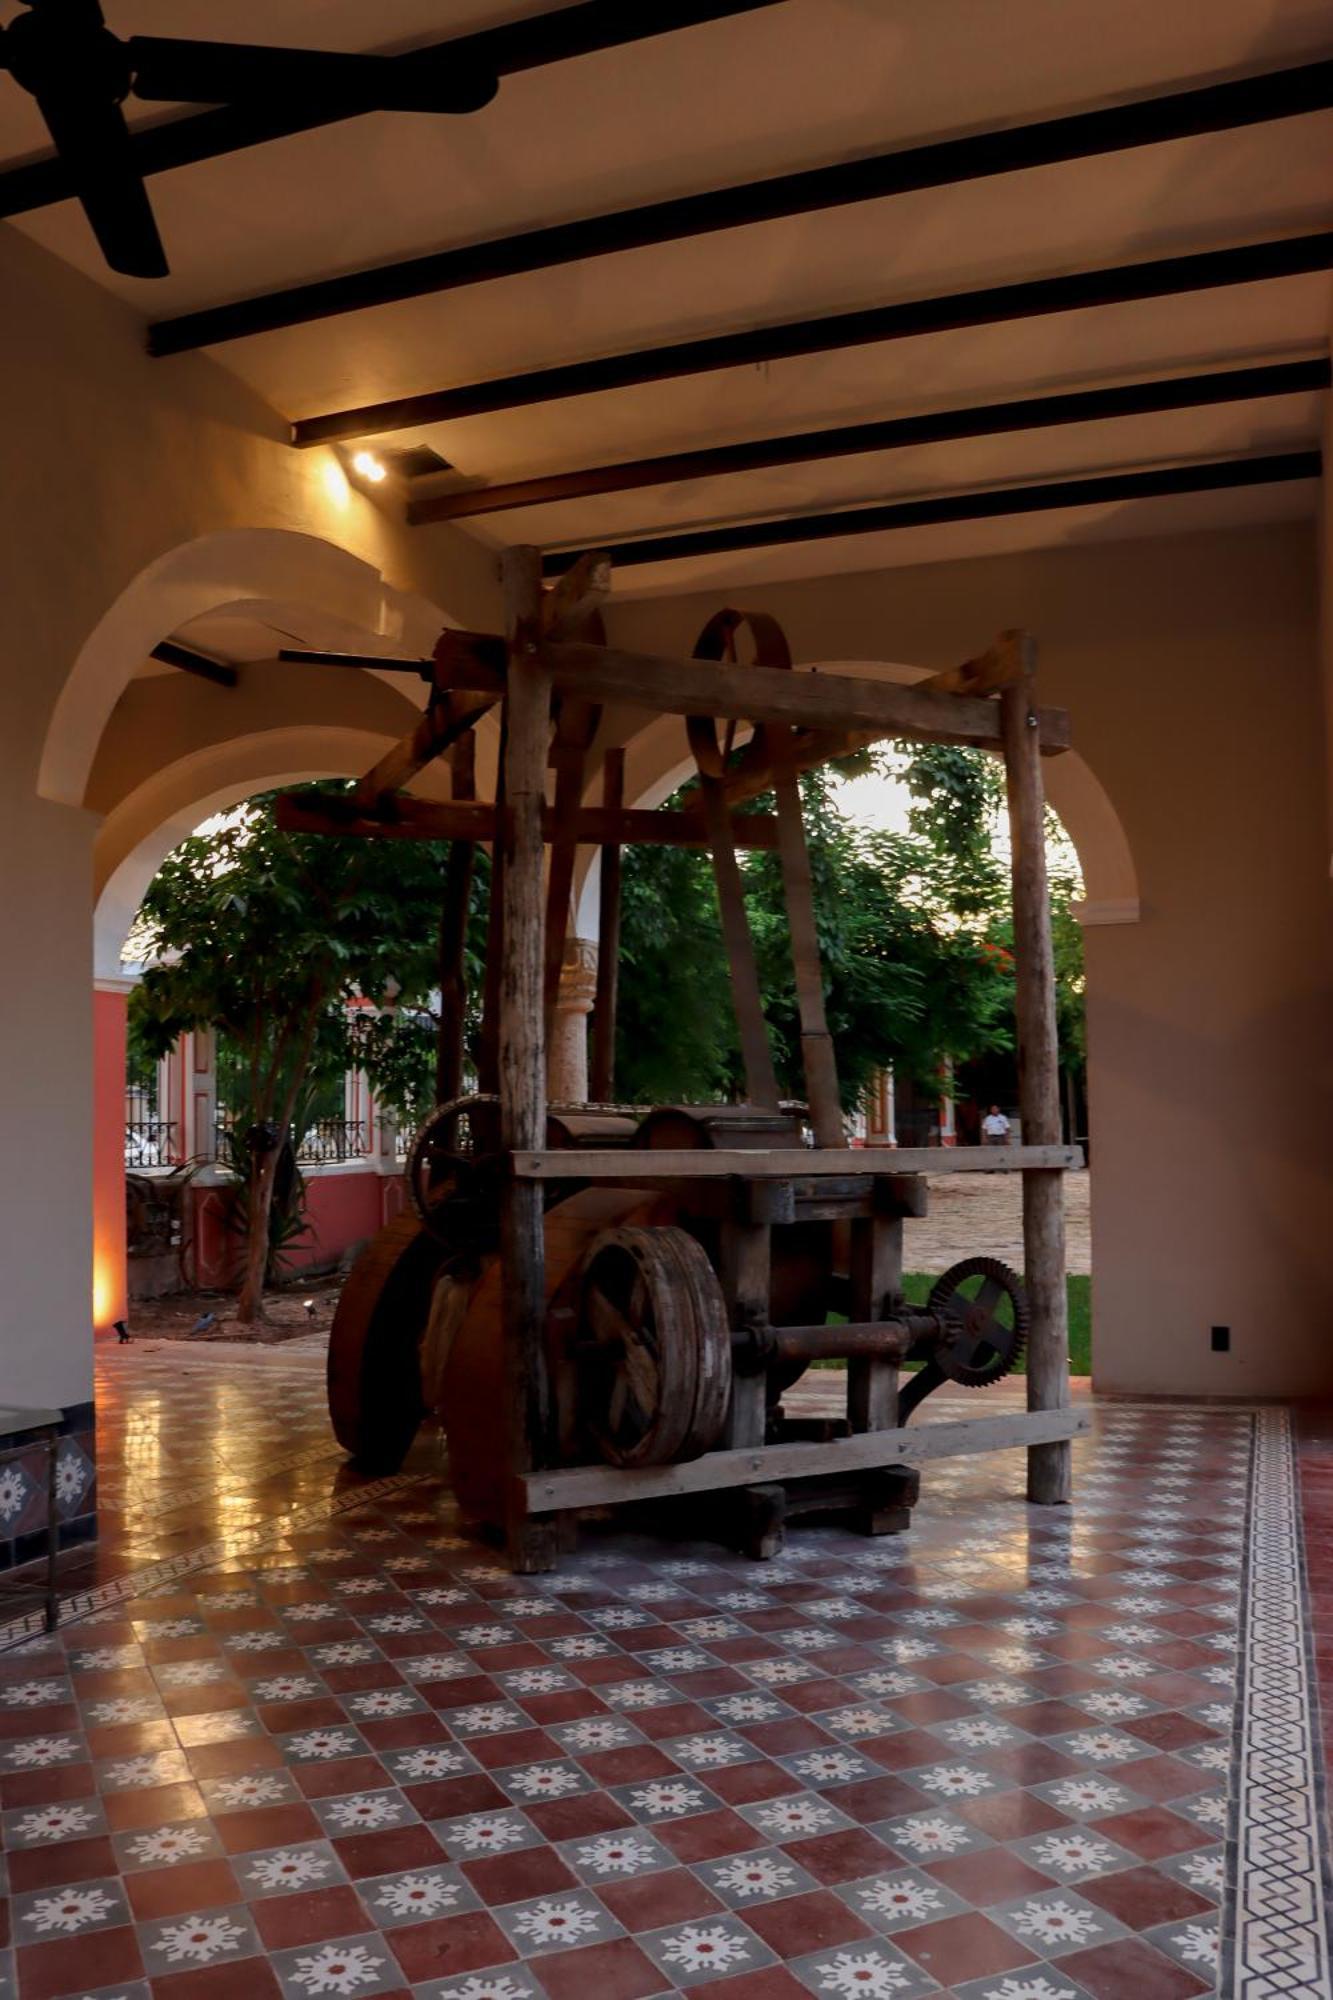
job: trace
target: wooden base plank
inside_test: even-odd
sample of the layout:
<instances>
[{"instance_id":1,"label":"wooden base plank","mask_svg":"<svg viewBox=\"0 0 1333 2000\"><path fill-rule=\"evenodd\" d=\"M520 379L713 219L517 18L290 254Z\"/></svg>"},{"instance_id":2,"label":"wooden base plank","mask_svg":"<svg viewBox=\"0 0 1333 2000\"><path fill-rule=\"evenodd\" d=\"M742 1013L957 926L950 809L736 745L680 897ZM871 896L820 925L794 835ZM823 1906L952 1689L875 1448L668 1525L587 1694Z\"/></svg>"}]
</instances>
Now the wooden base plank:
<instances>
[{"instance_id":1,"label":"wooden base plank","mask_svg":"<svg viewBox=\"0 0 1333 2000\"><path fill-rule=\"evenodd\" d=\"M651 1180L727 1178L807 1180L824 1176L847 1176L850 1163L857 1174L893 1174L1057 1170L1076 1169L1084 1164L1081 1147L1058 1144L1037 1146L824 1150L807 1148L662 1150L647 1149L558 1151L514 1150L513 1173L518 1180L560 1180L605 1181L632 1184L647 1175Z\"/></svg>"},{"instance_id":2,"label":"wooden base plank","mask_svg":"<svg viewBox=\"0 0 1333 2000\"><path fill-rule=\"evenodd\" d=\"M918 1464L937 1458L1032 1446L1087 1434L1091 1419L1084 1410L1014 1413L864 1433L822 1443L791 1443L718 1451L686 1463L630 1470L601 1465L557 1469L520 1475L514 1482L521 1510L533 1514L653 1499L803 1478L843 1475L896 1463Z\"/></svg>"}]
</instances>

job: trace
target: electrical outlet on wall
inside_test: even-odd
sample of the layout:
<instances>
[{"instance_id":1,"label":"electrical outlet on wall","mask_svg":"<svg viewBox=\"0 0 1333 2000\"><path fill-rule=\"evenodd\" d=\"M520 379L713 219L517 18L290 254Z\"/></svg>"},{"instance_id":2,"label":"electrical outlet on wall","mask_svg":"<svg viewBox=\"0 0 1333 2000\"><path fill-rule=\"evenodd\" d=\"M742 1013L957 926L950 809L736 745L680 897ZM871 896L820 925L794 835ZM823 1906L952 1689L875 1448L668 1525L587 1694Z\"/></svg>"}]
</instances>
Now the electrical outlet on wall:
<instances>
[{"instance_id":1,"label":"electrical outlet on wall","mask_svg":"<svg viewBox=\"0 0 1333 2000\"><path fill-rule=\"evenodd\" d=\"M1214 1325L1211 1329L1211 1350L1215 1353L1225 1353L1230 1351L1231 1343L1231 1330L1229 1326L1221 1325Z\"/></svg>"}]
</instances>

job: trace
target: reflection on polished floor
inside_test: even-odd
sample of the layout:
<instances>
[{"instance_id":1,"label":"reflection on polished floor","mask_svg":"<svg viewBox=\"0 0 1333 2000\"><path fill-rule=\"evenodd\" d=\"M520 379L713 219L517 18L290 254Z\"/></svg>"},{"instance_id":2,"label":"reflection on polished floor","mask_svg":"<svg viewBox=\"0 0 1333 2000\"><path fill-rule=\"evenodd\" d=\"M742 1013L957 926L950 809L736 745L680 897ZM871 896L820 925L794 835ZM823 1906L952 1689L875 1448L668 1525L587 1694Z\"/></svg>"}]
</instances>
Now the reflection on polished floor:
<instances>
[{"instance_id":1,"label":"reflection on polished floor","mask_svg":"<svg viewBox=\"0 0 1333 2000\"><path fill-rule=\"evenodd\" d=\"M757 1567L714 1546L591 1534L558 1576L522 1581L458 1528L431 1438L398 1478L357 1483L328 1435L318 1347L185 1349L165 1344L98 1354L104 1541L77 1581L102 1585L59 1633L0 1655L0 1814L10 1897L9 1949L0 1962L20 2000L422 1994L441 2000L621 2000L710 1991L728 2000L956 1994L967 2000L1174 2000L1212 1992L1328 1995L1318 1826L1306 1810L1317 1746L1308 1686L1293 1461L1285 1413L1107 1406L1076 1449L1078 1501L1070 1511L1028 1510L1015 1455L933 1464L909 1535L870 1542L836 1528L798 1528L783 1558Z\"/></svg>"}]
</instances>

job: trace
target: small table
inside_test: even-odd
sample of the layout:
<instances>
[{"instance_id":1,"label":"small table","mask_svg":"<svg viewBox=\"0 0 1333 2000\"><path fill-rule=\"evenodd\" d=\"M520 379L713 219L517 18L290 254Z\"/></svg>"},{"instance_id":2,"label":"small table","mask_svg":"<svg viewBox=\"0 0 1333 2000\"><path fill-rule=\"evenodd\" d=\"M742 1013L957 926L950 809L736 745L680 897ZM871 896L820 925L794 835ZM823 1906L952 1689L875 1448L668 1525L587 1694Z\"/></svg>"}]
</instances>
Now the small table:
<instances>
[{"instance_id":1,"label":"small table","mask_svg":"<svg viewBox=\"0 0 1333 2000\"><path fill-rule=\"evenodd\" d=\"M59 1537L56 1477L59 1428L64 1419L63 1412L54 1408L0 1406L0 1438L23 1433L24 1442L0 1447L0 1464L7 1464L24 1456L37 1443L44 1443L47 1455L47 1567L44 1612L46 1631L55 1631L58 1621L56 1574Z\"/></svg>"}]
</instances>

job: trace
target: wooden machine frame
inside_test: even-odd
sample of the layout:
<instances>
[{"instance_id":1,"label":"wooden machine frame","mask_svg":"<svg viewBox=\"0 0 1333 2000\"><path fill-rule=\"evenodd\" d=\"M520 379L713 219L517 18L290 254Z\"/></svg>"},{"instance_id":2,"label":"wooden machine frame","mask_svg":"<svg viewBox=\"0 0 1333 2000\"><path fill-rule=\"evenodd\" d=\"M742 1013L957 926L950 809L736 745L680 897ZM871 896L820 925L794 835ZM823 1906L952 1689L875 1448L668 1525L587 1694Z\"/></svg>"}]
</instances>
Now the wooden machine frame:
<instances>
[{"instance_id":1,"label":"wooden machine frame","mask_svg":"<svg viewBox=\"0 0 1333 2000\"><path fill-rule=\"evenodd\" d=\"M939 1456L1026 1447L1028 1499L1047 1506L1070 1499L1070 1441L1088 1422L1070 1407L1061 1175L1081 1157L1062 1141L1041 759L1068 747L1067 716L1035 705L1033 642L1009 632L977 659L913 685L792 669L777 627L760 615L720 614L704 633L705 658L662 658L606 646L597 608L609 589L610 559L590 553L544 591L539 550L520 546L504 554L505 635L445 631L423 674L432 689L422 720L359 781L346 801L282 800L280 821L293 830L400 837L492 842L500 893L493 895L486 1018L494 1043L484 1059L499 1095L499 1250L502 1293L504 1528L511 1563L523 1573L555 1567L565 1525L581 1510L727 1490L760 1521L753 1553L769 1552L788 1481L835 1489ZM986 747L1004 758L1010 815L1021 1145L994 1148L845 1150L821 989L797 773L887 735ZM547 1335L544 1211L553 1183L691 1194L720 1224L718 1265L735 1340L800 1336L808 1359L824 1330L766 1328L771 1231L797 1214L836 1216L850 1225L850 1326L839 1328L848 1362L847 1433L766 1442L763 1373L736 1371L719 1445L681 1464L561 1463L559 1397ZM776 847L786 883L814 1147L689 1150L551 1150L547 1131L546 1038L564 947L577 845L601 846L603 915L592 1095L610 1095L620 844L640 839L712 847L750 1099L777 1106L734 854L738 844ZM1021 1172L1028 1321L1026 1411L905 1429L898 1416L898 1371L911 1331L886 1322L885 1301L900 1300L903 1216L923 1211L924 1173L942 1166ZM637 812L623 807L623 752L606 752L602 807L583 805L585 778L602 702L685 717L700 773L700 807L683 813ZM471 729L502 702L497 803L475 800ZM397 796L413 775L454 748L453 800L440 804ZM441 1096L456 1095L461 1077L462 994L443 981L455 1057L441 1061ZM755 729L738 758L716 742L718 720ZM731 816L734 804L771 790L777 814ZM733 637L747 623L758 641L756 665L739 662ZM466 882L452 900L455 956L460 966ZM901 1526L881 1484L879 1524Z\"/></svg>"}]
</instances>

